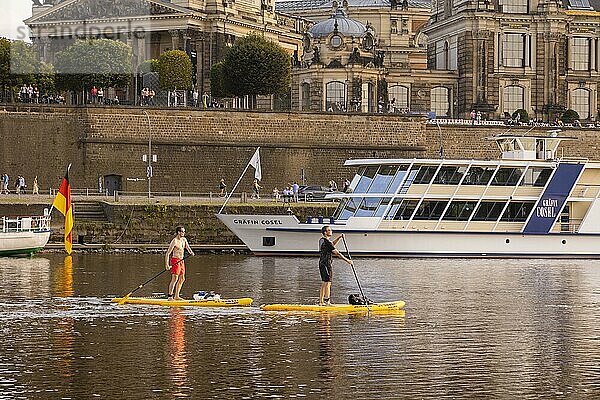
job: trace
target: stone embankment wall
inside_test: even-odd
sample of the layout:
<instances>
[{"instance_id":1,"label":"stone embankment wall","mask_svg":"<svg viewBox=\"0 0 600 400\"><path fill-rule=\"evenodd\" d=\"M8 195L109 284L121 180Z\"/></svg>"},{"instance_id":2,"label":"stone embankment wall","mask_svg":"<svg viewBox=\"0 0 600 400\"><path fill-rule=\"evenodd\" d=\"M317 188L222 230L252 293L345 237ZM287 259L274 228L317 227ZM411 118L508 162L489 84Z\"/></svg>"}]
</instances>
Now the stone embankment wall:
<instances>
[{"instance_id":1,"label":"stone embankment wall","mask_svg":"<svg viewBox=\"0 0 600 400\"><path fill-rule=\"evenodd\" d=\"M103 202L104 212L107 218L106 222L87 221L75 219L74 224L73 240L76 244L80 239L87 243L118 244L166 244L173 238L175 226L185 225L190 242L197 244L211 244L216 245L241 244L242 242L219 221L215 216L221 206L204 204L192 205L162 204L124 204ZM287 207L281 204L257 203L232 203L227 206L227 213L256 214L254 213L285 214ZM305 220L307 216L331 216L338 204L310 203L299 203L290 205L294 213L300 220ZM49 208L49 204L42 203L28 204L15 204L1 203L0 208L0 216L6 215L13 216L42 215L44 208ZM64 233L64 218L54 210L51 226L52 230L50 242L62 242ZM78 206L76 201L74 207Z\"/></svg>"},{"instance_id":2,"label":"stone embankment wall","mask_svg":"<svg viewBox=\"0 0 600 400\"><path fill-rule=\"evenodd\" d=\"M24 175L30 187L33 177L38 176L42 191L57 187L67 164L72 163L71 178L72 188L97 188L99 179L109 174L122 177L122 190L147 192L146 167L141 156L148 153L148 140L152 141L152 152L159 158L153 165L152 191L215 192L221 177L225 178L230 190L247 164L257 146L261 146L262 182L266 192L300 180L302 170L308 183L326 185L331 178L340 184L343 179L352 177L356 169L342 166L344 161L351 158L425 157L438 158L441 148L444 158L496 158L499 153L494 143L483 139L510 130L506 127L462 126L427 126L422 118L411 118L394 115L365 115L318 113L276 113L247 111L92 107L3 106L0 110L0 174L6 172L14 179L18 174ZM572 129L563 133L579 138L565 145L561 154L570 157L599 158L600 135L598 130ZM238 191L250 191L253 174L252 168L245 176ZM525 133L529 127L510 128L513 133ZM539 128L530 133L542 133L547 129Z\"/></svg>"}]
</instances>

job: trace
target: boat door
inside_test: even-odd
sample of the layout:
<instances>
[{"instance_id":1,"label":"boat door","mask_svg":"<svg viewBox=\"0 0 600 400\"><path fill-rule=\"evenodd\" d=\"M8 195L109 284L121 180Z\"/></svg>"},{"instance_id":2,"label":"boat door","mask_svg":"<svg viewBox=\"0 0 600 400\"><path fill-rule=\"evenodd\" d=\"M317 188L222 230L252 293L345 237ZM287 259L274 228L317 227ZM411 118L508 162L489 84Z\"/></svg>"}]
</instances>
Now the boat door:
<instances>
[{"instance_id":1,"label":"boat door","mask_svg":"<svg viewBox=\"0 0 600 400\"><path fill-rule=\"evenodd\" d=\"M546 141L543 139L536 139L536 159L541 160L545 160L547 159L546 154Z\"/></svg>"},{"instance_id":2,"label":"boat door","mask_svg":"<svg viewBox=\"0 0 600 400\"><path fill-rule=\"evenodd\" d=\"M105 175L104 178L104 185L105 189L109 195L113 195L115 191L121 191L122 189L122 176L118 175Z\"/></svg>"}]
</instances>

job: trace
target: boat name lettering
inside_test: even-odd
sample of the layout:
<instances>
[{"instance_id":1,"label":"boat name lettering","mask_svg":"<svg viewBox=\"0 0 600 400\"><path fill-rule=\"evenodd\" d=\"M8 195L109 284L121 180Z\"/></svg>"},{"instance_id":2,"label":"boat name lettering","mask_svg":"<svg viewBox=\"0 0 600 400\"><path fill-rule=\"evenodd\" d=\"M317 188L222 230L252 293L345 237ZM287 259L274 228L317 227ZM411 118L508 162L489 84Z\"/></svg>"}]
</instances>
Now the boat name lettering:
<instances>
[{"instance_id":1,"label":"boat name lettering","mask_svg":"<svg viewBox=\"0 0 600 400\"><path fill-rule=\"evenodd\" d=\"M277 219L267 220L244 219L234 219L233 222L234 224L243 225L260 225L258 224L265 225L283 225L282 221Z\"/></svg>"},{"instance_id":2,"label":"boat name lettering","mask_svg":"<svg viewBox=\"0 0 600 400\"><path fill-rule=\"evenodd\" d=\"M541 206L536 207L536 216L543 218L555 218L557 215L557 209L559 205L559 201L556 199L543 199Z\"/></svg>"}]
</instances>

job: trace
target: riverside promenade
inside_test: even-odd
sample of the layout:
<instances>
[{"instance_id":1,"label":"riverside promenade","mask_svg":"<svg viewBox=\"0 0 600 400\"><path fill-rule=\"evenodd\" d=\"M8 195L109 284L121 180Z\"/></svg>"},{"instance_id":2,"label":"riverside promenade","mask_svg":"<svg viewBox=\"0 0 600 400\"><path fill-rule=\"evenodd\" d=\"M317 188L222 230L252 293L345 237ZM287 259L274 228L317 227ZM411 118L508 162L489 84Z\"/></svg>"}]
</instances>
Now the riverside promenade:
<instances>
[{"instance_id":1,"label":"riverside promenade","mask_svg":"<svg viewBox=\"0 0 600 400\"><path fill-rule=\"evenodd\" d=\"M120 252L164 252L172 238L175 227L182 224L186 227L193 251L208 252L243 252L248 251L245 245L215 217L224 202L224 198L211 194L159 194L150 197L141 195L74 195L72 199L74 214L73 247L75 251ZM246 214L265 213L275 215L293 213L301 220L305 220L307 216L330 216L334 211L338 203L328 202L287 202L275 201L272 197L257 199L252 199L243 193L231 198L224 211L226 213ZM19 195L13 193L0 196L0 216L15 216L42 215L45 209L50 210L54 197L49 190L46 194L34 195L29 194ZM63 249L64 217L53 209L51 222L52 234L44 251L59 251Z\"/></svg>"}]
</instances>

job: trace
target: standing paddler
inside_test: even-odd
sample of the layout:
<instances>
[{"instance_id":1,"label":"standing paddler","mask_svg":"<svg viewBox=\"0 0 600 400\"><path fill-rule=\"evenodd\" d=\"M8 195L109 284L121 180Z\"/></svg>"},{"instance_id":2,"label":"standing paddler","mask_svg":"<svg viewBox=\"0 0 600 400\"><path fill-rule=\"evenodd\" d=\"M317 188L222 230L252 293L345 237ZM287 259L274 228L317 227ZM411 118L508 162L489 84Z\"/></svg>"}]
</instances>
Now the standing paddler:
<instances>
[{"instance_id":1,"label":"standing paddler","mask_svg":"<svg viewBox=\"0 0 600 400\"><path fill-rule=\"evenodd\" d=\"M185 228L179 225L176 229L176 235L171 241L165 257L165 268L171 272L171 280L169 285L168 294L169 300L183 300L180 296L180 291L185 279L185 270L184 251L187 250L190 255L194 255L185 236Z\"/></svg>"},{"instance_id":2,"label":"standing paddler","mask_svg":"<svg viewBox=\"0 0 600 400\"><path fill-rule=\"evenodd\" d=\"M322 232L322 237L319 242L319 250L320 254L319 267L322 283L320 290L319 305L331 305L330 298L332 271L332 255L335 255L348 263L348 264L353 265L352 261L341 254L335 247L339 240L343 238L345 234L342 234L332 241L330 239L332 236L332 230L330 226L324 225L321 230Z\"/></svg>"}]
</instances>

